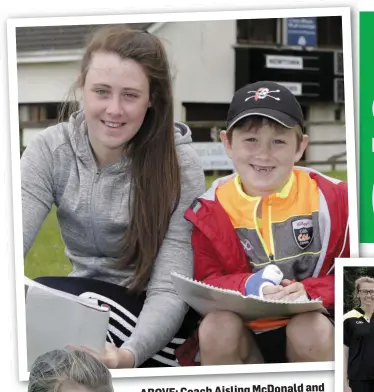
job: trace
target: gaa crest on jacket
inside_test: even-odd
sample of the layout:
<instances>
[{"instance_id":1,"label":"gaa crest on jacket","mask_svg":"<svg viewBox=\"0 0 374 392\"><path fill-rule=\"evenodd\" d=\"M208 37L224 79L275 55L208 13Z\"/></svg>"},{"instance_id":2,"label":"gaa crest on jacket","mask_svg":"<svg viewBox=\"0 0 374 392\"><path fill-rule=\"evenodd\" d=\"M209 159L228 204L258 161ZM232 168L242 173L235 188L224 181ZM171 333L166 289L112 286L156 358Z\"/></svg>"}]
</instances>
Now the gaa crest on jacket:
<instances>
[{"instance_id":1,"label":"gaa crest on jacket","mask_svg":"<svg viewBox=\"0 0 374 392\"><path fill-rule=\"evenodd\" d=\"M313 224L312 219L299 219L292 222L292 227L293 233L296 243L300 249L304 250L305 249L310 245L313 240Z\"/></svg>"}]
</instances>

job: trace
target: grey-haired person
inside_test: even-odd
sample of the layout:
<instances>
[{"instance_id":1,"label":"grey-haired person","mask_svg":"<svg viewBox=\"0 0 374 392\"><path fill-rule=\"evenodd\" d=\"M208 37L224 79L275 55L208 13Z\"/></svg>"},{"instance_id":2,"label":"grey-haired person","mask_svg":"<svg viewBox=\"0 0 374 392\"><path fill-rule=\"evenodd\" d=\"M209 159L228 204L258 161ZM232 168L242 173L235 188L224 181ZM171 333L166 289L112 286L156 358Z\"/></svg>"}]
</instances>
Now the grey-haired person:
<instances>
[{"instance_id":1,"label":"grey-haired person","mask_svg":"<svg viewBox=\"0 0 374 392\"><path fill-rule=\"evenodd\" d=\"M113 392L112 378L110 372L102 362L95 358L87 352L78 350L71 351L65 350L53 350L39 356L35 361L30 372L28 388L28 392Z\"/></svg>"}]
</instances>

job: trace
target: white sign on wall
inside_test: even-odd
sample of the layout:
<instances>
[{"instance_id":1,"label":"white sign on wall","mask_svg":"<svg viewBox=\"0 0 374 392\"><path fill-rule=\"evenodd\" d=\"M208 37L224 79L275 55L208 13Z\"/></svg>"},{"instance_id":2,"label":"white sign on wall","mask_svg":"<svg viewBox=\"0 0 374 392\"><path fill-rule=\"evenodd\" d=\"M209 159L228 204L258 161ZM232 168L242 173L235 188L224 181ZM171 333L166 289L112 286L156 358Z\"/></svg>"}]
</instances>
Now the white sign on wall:
<instances>
[{"instance_id":1,"label":"white sign on wall","mask_svg":"<svg viewBox=\"0 0 374 392\"><path fill-rule=\"evenodd\" d=\"M201 161L204 170L234 170L231 159L227 157L223 144L220 142L195 142L191 144L197 152Z\"/></svg>"},{"instance_id":2,"label":"white sign on wall","mask_svg":"<svg viewBox=\"0 0 374 392\"><path fill-rule=\"evenodd\" d=\"M285 87L291 91L295 96L301 96L302 94L302 83L286 82L276 82L279 84Z\"/></svg>"},{"instance_id":3,"label":"white sign on wall","mask_svg":"<svg viewBox=\"0 0 374 392\"><path fill-rule=\"evenodd\" d=\"M267 68L288 69L303 69L303 57L291 56L270 55L266 55L266 66Z\"/></svg>"}]
</instances>

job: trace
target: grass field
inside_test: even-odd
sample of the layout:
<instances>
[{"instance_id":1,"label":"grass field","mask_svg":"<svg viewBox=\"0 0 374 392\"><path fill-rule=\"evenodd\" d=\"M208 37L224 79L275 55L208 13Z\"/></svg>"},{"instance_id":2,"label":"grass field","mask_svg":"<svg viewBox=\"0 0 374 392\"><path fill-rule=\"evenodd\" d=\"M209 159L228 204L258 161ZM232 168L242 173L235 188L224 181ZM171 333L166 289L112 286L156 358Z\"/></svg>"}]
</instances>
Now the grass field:
<instances>
[{"instance_id":1,"label":"grass field","mask_svg":"<svg viewBox=\"0 0 374 392\"><path fill-rule=\"evenodd\" d=\"M25 275L32 279L39 276L50 276L54 275L63 276L67 275L71 270L71 265L64 254L64 246L61 238L56 216L56 210L54 206L44 223L36 239L25 260ZM346 181L347 179L347 174L344 170L340 172L330 172L324 173L330 176ZM216 177L211 176L206 178L206 187L208 188Z\"/></svg>"}]
</instances>

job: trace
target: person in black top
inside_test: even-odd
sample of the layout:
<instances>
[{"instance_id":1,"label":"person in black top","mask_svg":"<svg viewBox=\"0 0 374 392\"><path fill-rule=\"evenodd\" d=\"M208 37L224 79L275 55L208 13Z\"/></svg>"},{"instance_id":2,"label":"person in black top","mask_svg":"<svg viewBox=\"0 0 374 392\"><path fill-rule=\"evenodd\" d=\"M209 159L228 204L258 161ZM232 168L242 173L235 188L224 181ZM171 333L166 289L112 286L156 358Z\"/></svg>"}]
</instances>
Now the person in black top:
<instances>
[{"instance_id":1,"label":"person in black top","mask_svg":"<svg viewBox=\"0 0 374 392\"><path fill-rule=\"evenodd\" d=\"M374 279L370 277L361 277L355 281L354 297L356 302L356 307L344 315L344 392L374 392L374 317L373 313L374 309Z\"/></svg>"}]
</instances>

